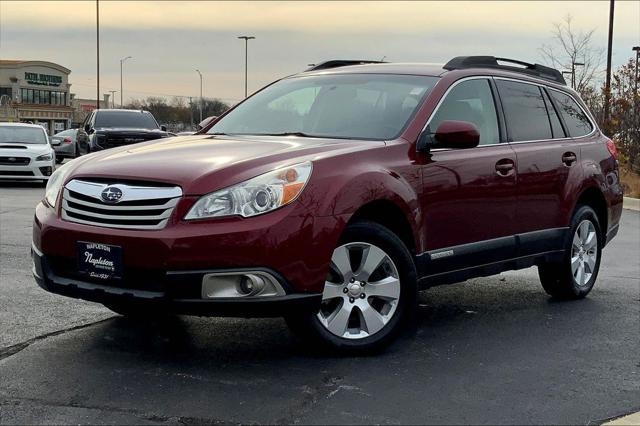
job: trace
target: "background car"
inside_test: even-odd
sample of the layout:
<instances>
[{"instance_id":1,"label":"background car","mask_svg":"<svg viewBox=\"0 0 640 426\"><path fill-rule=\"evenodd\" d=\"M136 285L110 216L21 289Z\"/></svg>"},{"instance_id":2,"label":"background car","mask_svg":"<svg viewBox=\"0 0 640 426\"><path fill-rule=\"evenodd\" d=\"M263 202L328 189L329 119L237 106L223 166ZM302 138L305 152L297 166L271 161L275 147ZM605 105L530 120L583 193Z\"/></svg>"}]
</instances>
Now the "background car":
<instances>
[{"instance_id":1,"label":"background car","mask_svg":"<svg viewBox=\"0 0 640 426\"><path fill-rule=\"evenodd\" d=\"M47 181L53 172L55 165L55 153L49 142L46 132L43 127L39 125L20 123L0 123L0 179L21 180L38 180Z\"/></svg>"},{"instance_id":2,"label":"background car","mask_svg":"<svg viewBox=\"0 0 640 426\"><path fill-rule=\"evenodd\" d=\"M69 129L58 133L51 137L51 144L56 154L56 163L61 163L66 158L76 158L84 154L88 153L88 145L80 146L77 142L77 133L79 129Z\"/></svg>"},{"instance_id":3,"label":"background car","mask_svg":"<svg viewBox=\"0 0 640 426\"><path fill-rule=\"evenodd\" d=\"M152 114L148 111L117 109L99 109L93 111L87 118L77 133L77 142L80 146L87 145L89 152L99 151L105 149L158 139L165 138L171 136L166 130L166 126L160 126Z\"/></svg>"}]
</instances>

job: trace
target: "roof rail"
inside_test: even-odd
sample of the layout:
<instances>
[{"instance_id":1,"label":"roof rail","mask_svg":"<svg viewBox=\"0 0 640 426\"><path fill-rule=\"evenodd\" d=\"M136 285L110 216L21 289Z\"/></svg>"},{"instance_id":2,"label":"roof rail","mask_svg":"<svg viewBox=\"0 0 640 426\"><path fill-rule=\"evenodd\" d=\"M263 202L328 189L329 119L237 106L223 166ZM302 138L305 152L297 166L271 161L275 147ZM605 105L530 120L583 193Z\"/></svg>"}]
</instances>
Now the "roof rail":
<instances>
[{"instance_id":1,"label":"roof rail","mask_svg":"<svg viewBox=\"0 0 640 426\"><path fill-rule=\"evenodd\" d=\"M316 64L309 64L311 68L309 68L304 71L314 71L328 69L336 68L346 66L356 65L385 63L384 61L364 60L329 60Z\"/></svg>"},{"instance_id":2,"label":"roof rail","mask_svg":"<svg viewBox=\"0 0 640 426\"><path fill-rule=\"evenodd\" d=\"M443 66L443 68L449 70L473 68L491 68L523 73L553 81L565 85L567 84L561 72L553 68L538 64L534 64L512 59L489 56L460 56L452 59ZM515 64L520 66L503 65L498 62L503 62Z\"/></svg>"}]
</instances>

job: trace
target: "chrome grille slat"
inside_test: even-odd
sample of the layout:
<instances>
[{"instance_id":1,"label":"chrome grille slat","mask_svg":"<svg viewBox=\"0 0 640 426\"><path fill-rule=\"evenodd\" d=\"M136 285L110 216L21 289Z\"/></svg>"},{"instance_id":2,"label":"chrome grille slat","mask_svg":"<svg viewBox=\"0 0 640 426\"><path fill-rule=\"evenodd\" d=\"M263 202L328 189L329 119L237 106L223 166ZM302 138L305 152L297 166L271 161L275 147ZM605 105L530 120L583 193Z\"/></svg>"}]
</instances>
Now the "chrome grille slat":
<instances>
[{"instance_id":1,"label":"chrome grille slat","mask_svg":"<svg viewBox=\"0 0 640 426\"><path fill-rule=\"evenodd\" d=\"M64 191L64 199L74 203L83 205L88 207L106 210L124 211L127 210L155 210L175 207L180 198L173 198L163 204L151 204L139 206L115 205L100 203L94 203L81 200L72 196L66 188Z\"/></svg>"},{"instance_id":2,"label":"chrome grille slat","mask_svg":"<svg viewBox=\"0 0 640 426\"><path fill-rule=\"evenodd\" d=\"M67 183L63 191L62 202L62 220L83 224L111 228L134 229L148 230L161 229L165 227L174 209L182 195L182 190L178 187L171 187L153 186L153 182L148 185L132 185L116 182L112 184L75 179ZM117 203L109 203L102 200L101 195L103 190L109 187L116 187L122 191L122 197ZM126 205L118 205L121 201Z\"/></svg>"},{"instance_id":3,"label":"chrome grille slat","mask_svg":"<svg viewBox=\"0 0 640 426\"><path fill-rule=\"evenodd\" d=\"M81 210L73 208L68 205L67 200L63 200L63 208L65 211L82 215L90 215L93 217L100 219L127 220L159 220L168 218L172 212L172 209L166 209L162 214L158 215L107 215L91 212Z\"/></svg>"}]
</instances>

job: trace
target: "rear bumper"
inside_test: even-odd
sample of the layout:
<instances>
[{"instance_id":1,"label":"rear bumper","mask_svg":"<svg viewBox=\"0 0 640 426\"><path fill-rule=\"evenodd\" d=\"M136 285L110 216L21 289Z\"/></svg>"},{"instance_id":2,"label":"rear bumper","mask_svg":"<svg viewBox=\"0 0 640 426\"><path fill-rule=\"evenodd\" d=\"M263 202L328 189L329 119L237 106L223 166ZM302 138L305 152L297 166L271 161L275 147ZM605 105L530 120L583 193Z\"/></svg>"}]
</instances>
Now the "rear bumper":
<instances>
[{"instance_id":1,"label":"rear bumper","mask_svg":"<svg viewBox=\"0 0 640 426\"><path fill-rule=\"evenodd\" d=\"M178 314L208 316L263 317L272 317L301 312L313 312L318 309L321 301L321 294L299 293L290 293L283 296L276 296L249 298L244 297L232 298L206 299L194 297L199 291L203 275L212 271L181 271L174 273L167 271L152 288L132 288L85 281L57 275L52 269L47 258L35 248L32 248L33 274L38 285L49 292L99 303L131 303L141 305L160 307L164 311ZM277 277L285 289L290 287L282 278Z\"/></svg>"},{"instance_id":2,"label":"rear bumper","mask_svg":"<svg viewBox=\"0 0 640 426\"><path fill-rule=\"evenodd\" d=\"M67 144L61 144L53 146L53 148L56 154L56 156L61 157L69 158L75 156L75 144L73 143L69 143Z\"/></svg>"}]
</instances>

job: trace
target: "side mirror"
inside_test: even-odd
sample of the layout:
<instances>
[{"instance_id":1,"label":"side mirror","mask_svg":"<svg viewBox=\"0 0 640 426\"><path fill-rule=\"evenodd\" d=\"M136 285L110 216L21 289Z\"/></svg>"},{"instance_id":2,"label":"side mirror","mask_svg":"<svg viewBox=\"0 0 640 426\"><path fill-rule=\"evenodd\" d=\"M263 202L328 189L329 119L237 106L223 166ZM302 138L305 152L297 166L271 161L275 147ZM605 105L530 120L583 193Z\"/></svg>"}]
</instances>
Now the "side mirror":
<instances>
[{"instance_id":1,"label":"side mirror","mask_svg":"<svg viewBox=\"0 0 640 426\"><path fill-rule=\"evenodd\" d=\"M167 131L167 127L165 125L161 125L160 128L161 130L166 132Z\"/></svg>"},{"instance_id":2,"label":"side mirror","mask_svg":"<svg viewBox=\"0 0 640 426\"><path fill-rule=\"evenodd\" d=\"M435 133L423 133L420 137L418 147L418 151L428 151L431 145L440 148L464 149L477 147L479 143L480 137L477 127L472 123L464 121L447 120L442 122L437 128Z\"/></svg>"}]
</instances>

